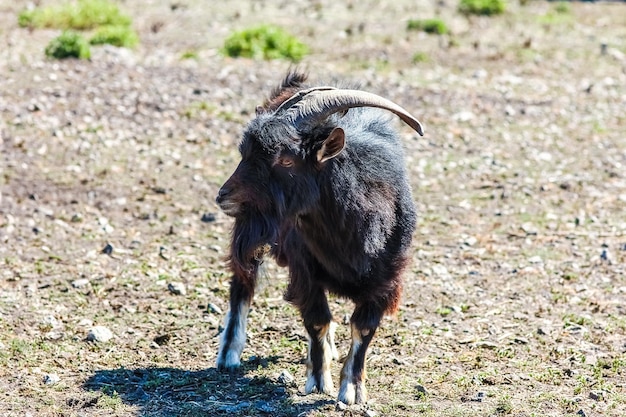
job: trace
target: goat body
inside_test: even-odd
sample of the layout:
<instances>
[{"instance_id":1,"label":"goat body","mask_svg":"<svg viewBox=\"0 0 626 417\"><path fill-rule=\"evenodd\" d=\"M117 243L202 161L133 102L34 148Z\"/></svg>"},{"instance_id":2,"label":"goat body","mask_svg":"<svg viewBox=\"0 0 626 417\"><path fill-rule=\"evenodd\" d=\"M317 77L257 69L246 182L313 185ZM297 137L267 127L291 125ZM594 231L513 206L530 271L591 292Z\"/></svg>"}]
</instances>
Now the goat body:
<instances>
[{"instance_id":1,"label":"goat body","mask_svg":"<svg viewBox=\"0 0 626 417\"><path fill-rule=\"evenodd\" d=\"M224 212L235 219L228 265L233 273L230 292L230 309L221 339L217 363L219 369L237 369L244 344L247 314L254 293L259 265L267 252L274 257L279 265L289 267L289 283L284 298L299 308L309 339L305 392L334 392L329 363L337 356L333 345L332 318L326 296L328 292L350 299L356 304L351 320L352 344L342 369L338 400L348 404L365 402L367 398L365 383L365 361L366 351L383 316L397 311L402 285L401 274L409 259L408 253L417 218L404 166L400 141L386 114L373 106L393 111L421 134L420 123L400 107L380 97L356 90L343 90L330 87L305 88L306 75L292 71L257 112L257 116L249 124L240 143L241 162L220 190L216 200Z\"/></svg>"}]
</instances>

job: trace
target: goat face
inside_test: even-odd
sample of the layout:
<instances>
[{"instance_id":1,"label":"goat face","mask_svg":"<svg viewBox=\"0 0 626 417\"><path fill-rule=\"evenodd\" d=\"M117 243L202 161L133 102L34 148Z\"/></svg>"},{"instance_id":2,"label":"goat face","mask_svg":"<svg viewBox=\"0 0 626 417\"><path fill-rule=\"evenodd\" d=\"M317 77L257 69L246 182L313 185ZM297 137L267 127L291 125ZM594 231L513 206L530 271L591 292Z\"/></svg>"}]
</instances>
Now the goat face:
<instances>
[{"instance_id":1,"label":"goat face","mask_svg":"<svg viewBox=\"0 0 626 417\"><path fill-rule=\"evenodd\" d=\"M278 118L261 116L251 122L244 134L239 147L241 160L235 171L219 190L216 201L226 214L236 218L249 216L256 213L271 217L278 223L287 216L293 216L315 205L319 197L319 191L315 181L316 175L328 161L336 156L344 149L345 137L342 128L321 128L303 135L295 129L292 122ZM316 140L319 135L322 139Z\"/></svg>"}]
</instances>

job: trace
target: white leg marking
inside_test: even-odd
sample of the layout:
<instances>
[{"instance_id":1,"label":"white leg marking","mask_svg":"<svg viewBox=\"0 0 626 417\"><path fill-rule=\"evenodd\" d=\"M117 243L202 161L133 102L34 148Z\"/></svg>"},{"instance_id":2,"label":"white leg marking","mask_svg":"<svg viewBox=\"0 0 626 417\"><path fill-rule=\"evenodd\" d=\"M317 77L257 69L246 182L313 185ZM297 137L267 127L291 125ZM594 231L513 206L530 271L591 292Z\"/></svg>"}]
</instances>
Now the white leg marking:
<instances>
[{"instance_id":1,"label":"white leg marking","mask_svg":"<svg viewBox=\"0 0 626 417\"><path fill-rule=\"evenodd\" d=\"M240 366L240 359L246 340L246 329L247 317L249 306L246 301L242 301L239 310L237 317L232 317L230 311L227 315L225 328L221 336L220 343L220 347L217 359L217 367L220 369L232 369ZM234 328L231 340L227 340L229 327L231 323Z\"/></svg>"},{"instance_id":2,"label":"white leg marking","mask_svg":"<svg viewBox=\"0 0 626 417\"><path fill-rule=\"evenodd\" d=\"M362 343L361 332L352 324L352 344L349 353L345 360L341 373L340 389L338 395L338 400L349 405L357 403L365 403L367 400L367 393L364 379L360 381L355 381L354 368L355 356L361 347ZM363 379L365 375L365 366L364 364L363 373Z\"/></svg>"},{"instance_id":3,"label":"white leg marking","mask_svg":"<svg viewBox=\"0 0 626 417\"><path fill-rule=\"evenodd\" d=\"M336 347L335 340L335 333L337 326L338 326L336 322L332 321L331 320L328 333L328 337L327 337L329 345L330 345L331 353L332 360L336 360L335 361L339 359L339 355Z\"/></svg>"},{"instance_id":4,"label":"white leg marking","mask_svg":"<svg viewBox=\"0 0 626 417\"><path fill-rule=\"evenodd\" d=\"M309 336L309 344L307 356L307 370L306 374L307 378L305 386L305 394L309 394L317 390L319 392L332 395L334 391L334 385L332 379L330 368L330 365L333 358L333 353L332 353L334 346L329 343L330 334L334 329L331 324L330 326L324 326L320 332L319 337L322 344L323 351L322 358L322 366L320 380L320 386L318 386L315 376L313 373L313 366L311 358L311 347L312 341Z\"/></svg>"}]
</instances>

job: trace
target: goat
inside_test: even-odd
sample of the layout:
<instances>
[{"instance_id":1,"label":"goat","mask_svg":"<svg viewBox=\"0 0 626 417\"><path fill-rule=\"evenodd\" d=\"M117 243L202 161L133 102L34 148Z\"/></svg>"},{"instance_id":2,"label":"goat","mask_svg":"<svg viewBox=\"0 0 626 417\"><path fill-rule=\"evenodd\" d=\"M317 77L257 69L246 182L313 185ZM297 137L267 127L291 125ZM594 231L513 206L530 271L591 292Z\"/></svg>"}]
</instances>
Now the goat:
<instances>
[{"instance_id":1,"label":"goat","mask_svg":"<svg viewBox=\"0 0 626 417\"><path fill-rule=\"evenodd\" d=\"M257 107L256 116L248 125L239 146L241 161L232 175L219 190L216 201L224 213L235 218L228 263L233 275L230 288L230 308L221 338L217 361L217 369L232 371L240 366L240 357L245 344L247 316L263 256L268 254L275 258L278 265L289 267L289 282L284 297L298 308L309 337L305 394L317 391L329 394L334 391L330 370L331 360L335 355L332 318L327 299L327 292L353 300L355 307L351 320L352 345L342 367L338 400L347 404L366 403L365 370L366 351L383 316L397 311L402 285L401 273L410 259L408 252L416 222L416 213L404 165L400 141L387 116L375 107L392 111L422 136L420 122L398 105L379 96L361 91L324 86L305 88L306 75L292 70L262 106Z\"/></svg>"}]
</instances>

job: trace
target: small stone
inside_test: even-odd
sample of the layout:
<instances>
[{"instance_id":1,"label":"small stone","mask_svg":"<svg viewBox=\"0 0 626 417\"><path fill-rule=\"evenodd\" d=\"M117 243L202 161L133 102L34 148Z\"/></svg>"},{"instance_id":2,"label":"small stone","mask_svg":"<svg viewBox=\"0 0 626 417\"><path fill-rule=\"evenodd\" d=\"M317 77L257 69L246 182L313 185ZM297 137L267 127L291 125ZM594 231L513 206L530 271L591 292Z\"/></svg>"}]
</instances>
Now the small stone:
<instances>
[{"instance_id":1,"label":"small stone","mask_svg":"<svg viewBox=\"0 0 626 417\"><path fill-rule=\"evenodd\" d=\"M484 69L477 69L473 74L473 78L479 79L483 79L487 77L488 76L488 72Z\"/></svg>"},{"instance_id":2,"label":"small stone","mask_svg":"<svg viewBox=\"0 0 626 417\"><path fill-rule=\"evenodd\" d=\"M336 410L339 411L343 411L347 410L348 406L344 403L340 401L338 401L336 405Z\"/></svg>"},{"instance_id":3,"label":"small stone","mask_svg":"<svg viewBox=\"0 0 626 417\"><path fill-rule=\"evenodd\" d=\"M515 110L512 106L508 105L505 108L505 114L508 116L512 116L516 115L516 111Z\"/></svg>"},{"instance_id":4,"label":"small stone","mask_svg":"<svg viewBox=\"0 0 626 417\"><path fill-rule=\"evenodd\" d=\"M583 412L585 411L581 409L576 413L578 416L585 417L587 416L585 412Z\"/></svg>"},{"instance_id":5,"label":"small stone","mask_svg":"<svg viewBox=\"0 0 626 417\"><path fill-rule=\"evenodd\" d=\"M201 217L201 222L208 223L214 222L216 220L216 216L215 213L203 213Z\"/></svg>"},{"instance_id":6,"label":"small stone","mask_svg":"<svg viewBox=\"0 0 626 417\"><path fill-rule=\"evenodd\" d=\"M208 311L214 314L221 315L223 314L223 312L221 308L213 303L208 303L207 308Z\"/></svg>"},{"instance_id":7,"label":"small stone","mask_svg":"<svg viewBox=\"0 0 626 417\"><path fill-rule=\"evenodd\" d=\"M283 370L277 378L278 382L286 386L291 386L295 385L295 379L287 370Z\"/></svg>"},{"instance_id":8,"label":"small stone","mask_svg":"<svg viewBox=\"0 0 626 417\"><path fill-rule=\"evenodd\" d=\"M62 332L56 331L52 331L45 333L44 336L45 339L51 341L58 341L62 339L64 335Z\"/></svg>"},{"instance_id":9,"label":"small stone","mask_svg":"<svg viewBox=\"0 0 626 417\"><path fill-rule=\"evenodd\" d=\"M420 385L416 385L416 387L415 387L419 397L424 397L428 395L428 393L424 386Z\"/></svg>"},{"instance_id":10,"label":"small stone","mask_svg":"<svg viewBox=\"0 0 626 417\"><path fill-rule=\"evenodd\" d=\"M94 326L89 332L87 336L87 340L89 341L105 343L106 342L113 338L113 333L107 327L103 326Z\"/></svg>"},{"instance_id":11,"label":"small stone","mask_svg":"<svg viewBox=\"0 0 626 417\"><path fill-rule=\"evenodd\" d=\"M478 341L480 342L476 342L475 346L480 348L493 349L497 348L499 346L496 343L488 341Z\"/></svg>"},{"instance_id":12,"label":"small stone","mask_svg":"<svg viewBox=\"0 0 626 417\"><path fill-rule=\"evenodd\" d=\"M163 346L167 344L171 339L171 335L169 334L163 334L165 335L160 335L154 338L153 341L155 343L159 346Z\"/></svg>"},{"instance_id":13,"label":"small stone","mask_svg":"<svg viewBox=\"0 0 626 417\"><path fill-rule=\"evenodd\" d=\"M88 279L82 278L84 279L79 279L72 281L71 286L78 289L83 288L89 285L89 283L90 283Z\"/></svg>"},{"instance_id":14,"label":"small stone","mask_svg":"<svg viewBox=\"0 0 626 417\"><path fill-rule=\"evenodd\" d=\"M597 392L591 391L589 394L589 398L596 401L600 401L603 400L603 395L601 392Z\"/></svg>"},{"instance_id":15,"label":"small stone","mask_svg":"<svg viewBox=\"0 0 626 417\"><path fill-rule=\"evenodd\" d=\"M54 328L58 328L62 326L62 323L52 315L50 315L45 317L41 320L41 324L43 327Z\"/></svg>"},{"instance_id":16,"label":"small stone","mask_svg":"<svg viewBox=\"0 0 626 417\"><path fill-rule=\"evenodd\" d=\"M367 410L365 413L366 416L369 417L375 417L379 414L375 411L373 410Z\"/></svg>"},{"instance_id":17,"label":"small stone","mask_svg":"<svg viewBox=\"0 0 626 417\"><path fill-rule=\"evenodd\" d=\"M78 324L78 326L86 327L90 327L93 326L93 321L89 319L84 318L83 320L82 318Z\"/></svg>"},{"instance_id":18,"label":"small stone","mask_svg":"<svg viewBox=\"0 0 626 417\"><path fill-rule=\"evenodd\" d=\"M179 295L186 295L187 293L186 287L184 283L180 282L172 282L168 284L168 289L172 294Z\"/></svg>"},{"instance_id":19,"label":"small stone","mask_svg":"<svg viewBox=\"0 0 626 417\"><path fill-rule=\"evenodd\" d=\"M60 383L60 377L56 374L52 373L50 374L46 374L44 377L43 381L45 385L53 385L58 383L59 381Z\"/></svg>"},{"instance_id":20,"label":"small stone","mask_svg":"<svg viewBox=\"0 0 626 417\"><path fill-rule=\"evenodd\" d=\"M109 243L107 243L104 248L103 248L101 252L102 254L111 255L113 251L113 246Z\"/></svg>"},{"instance_id":21,"label":"small stone","mask_svg":"<svg viewBox=\"0 0 626 417\"><path fill-rule=\"evenodd\" d=\"M537 235L538 233L538 231L537 227L533 224L529 222L527 222L521 225L521 230L524 232L528 235Z\"/></svg>"},{"instance_id":22,"label":"small stone","mask_svg":"<svg viewBox=\"0 0 626 417\"><path fill-rule=\"evenodd\" d=\"M462 111L453 115L453 119L456 121L463 122L467 122L475 118L475 114L470 111Z\"/></svg>"},{"instance_id":23,"label":"small stone","mask_svg":"<svg viewBox=\"0 0 626 417\"><path fill-rule=\"evenodd\" d=\"M485 397L485 393L483 392L478 392L472 399L472 401L477 402L481 402L483 401Z\"/></svg>"}]
</instances>

